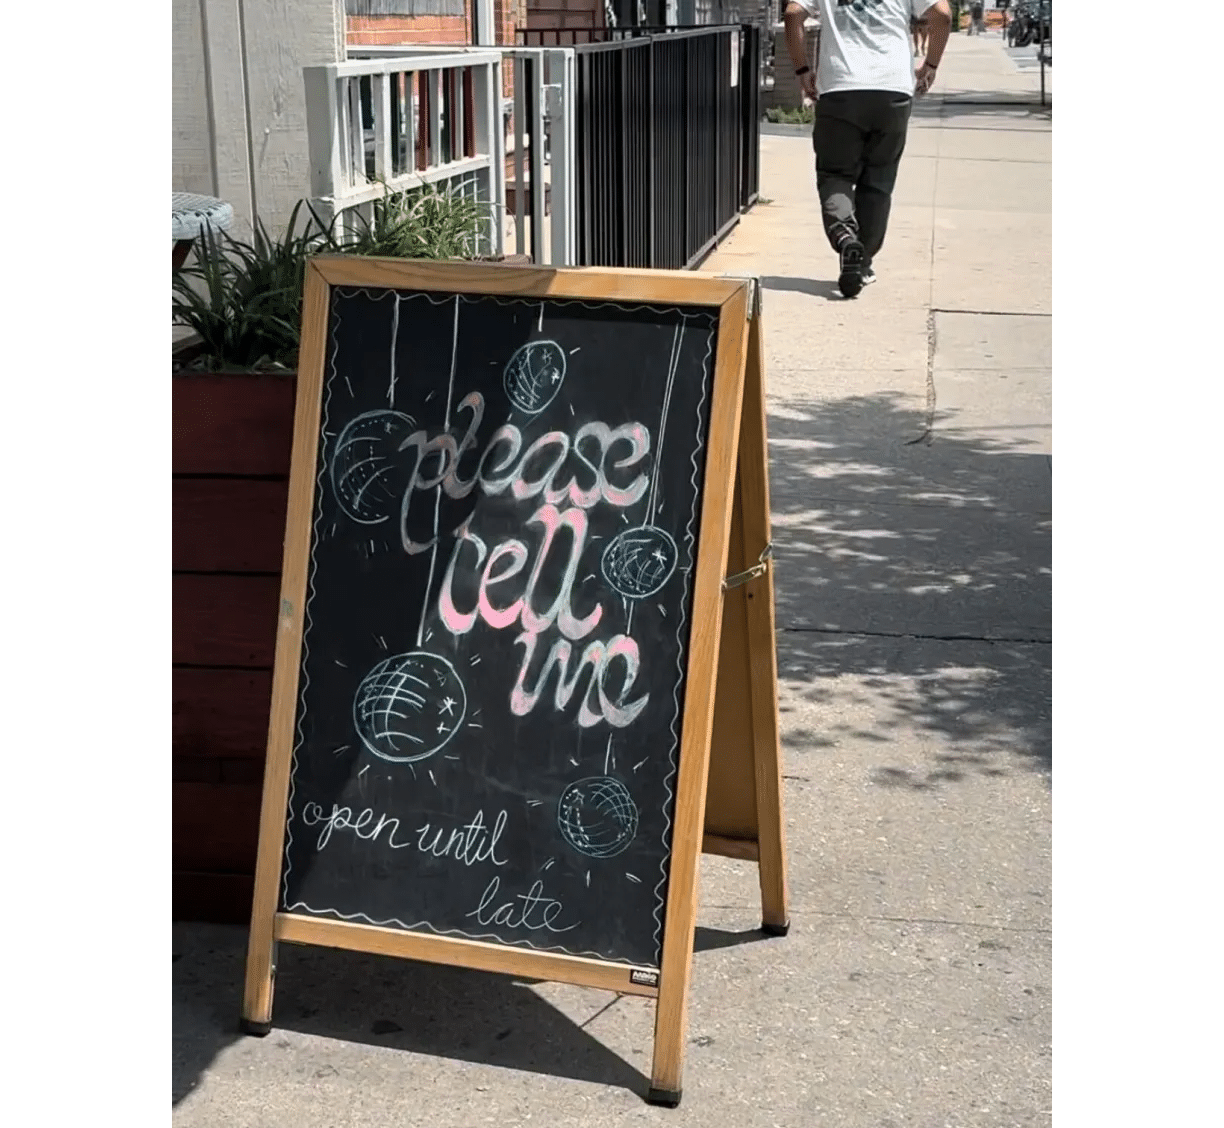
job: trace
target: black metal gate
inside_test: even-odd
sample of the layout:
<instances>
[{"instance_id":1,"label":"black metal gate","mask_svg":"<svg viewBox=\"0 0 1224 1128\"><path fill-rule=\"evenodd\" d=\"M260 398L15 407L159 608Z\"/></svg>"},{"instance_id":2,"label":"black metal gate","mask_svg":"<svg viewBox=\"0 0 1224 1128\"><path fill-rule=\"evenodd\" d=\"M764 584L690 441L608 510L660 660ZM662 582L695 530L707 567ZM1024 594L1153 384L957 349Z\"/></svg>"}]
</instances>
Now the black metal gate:
<instances>
[{"instance_id":1,"label":"black metal gate","mask_svg":"<svg viewBox=\"0 0 1224 1128\"><path fill-rule=\"evenodd\" d=\"M680 269L694 267L715 248L759 194L760 29L752 24L691 29L624 28L599 30L609 42L567 43L564 29L534 29L528 44L573 46L576 59L575 120L576 265Z\"/></svg>"}]
</instances>

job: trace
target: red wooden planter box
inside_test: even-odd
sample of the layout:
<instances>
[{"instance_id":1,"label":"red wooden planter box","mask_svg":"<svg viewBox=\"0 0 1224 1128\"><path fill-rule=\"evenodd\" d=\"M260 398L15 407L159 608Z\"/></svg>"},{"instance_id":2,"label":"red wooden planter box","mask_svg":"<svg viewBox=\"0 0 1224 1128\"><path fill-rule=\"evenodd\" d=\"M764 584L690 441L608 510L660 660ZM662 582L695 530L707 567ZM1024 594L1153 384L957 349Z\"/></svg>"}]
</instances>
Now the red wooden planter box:
<instances>
[{"instance_id":1,"label":"red wooden planter box","mask_svg":"<svg viewBox=\"0 0 1224 1128\"><path fill-rule=\"evenodd\" d=\"M173 375L173 820L174 918L242 923L249 919L270 698L294 408L295 374L219 374L186 372Z\"/></svg>"}]
</instances>

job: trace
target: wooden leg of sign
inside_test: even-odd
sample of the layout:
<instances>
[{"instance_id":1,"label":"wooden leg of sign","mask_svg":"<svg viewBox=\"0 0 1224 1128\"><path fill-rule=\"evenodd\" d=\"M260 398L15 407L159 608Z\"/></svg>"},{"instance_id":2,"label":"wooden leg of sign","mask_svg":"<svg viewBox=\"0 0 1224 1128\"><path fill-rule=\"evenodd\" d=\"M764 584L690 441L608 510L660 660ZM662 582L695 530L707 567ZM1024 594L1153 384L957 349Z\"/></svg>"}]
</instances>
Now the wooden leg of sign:
<instances>
[{"instance_id":1,"label":"wooden leg of sign","mask_svg":"<svg viewBox=\"0 0 1224 1128\"><path fill-rule=\"evenodd\" d=\"M687 1017L687 1004L696 918L698 869L702 846L718 662L722 628L723 586L727 561L737 457L736 445L743 402L743 350L748 294L740 293L722 305L710 426L710 436L727 436L726 441L712 441L708 449L699 543L703 549L695 568L689 658L672 839L672 856L667 897L649 1103L675 1107L680 1102Z\"/></svg>"},{"instance_id":2,"label":"wooden leg of sign","mask_svg":"<svg viewBox=\"0 0 1224 1128\"><path fill-rule=\"evenodd\" d=\"M245 1032L262 1036L270 1030L275 962L275 916L278 908L292 753L292 744L305 607L315 460L320 411L324 356L322 335L303 347L300 359L286 531L276 655L270 711L269 732L241 1026ZM325 323L329 287L313 262L306 269L303 304L303 325Z\"/></svg>"},{"instance_id":3,"label":"wooden leg of sign","mask_svg":"<svg viewBox=\"0 0 1224 1128\"><path fill-rule=\"evenodd\" d=\"M772 566L747 585L747 642L752 673L750 681L753 750L755 774L763 932L784 936L789 928L778 711L777 706L777 663L773 572ZM757 316L752 319L748 343L743 412L741 417L738 477L743 507L743 553L746 564L758 560L771 541L762 318L758 304Z\"/></svg>"},{"instance_id":4,"label":"wooden leg of sign","mask_svg":"<svg viewBox=\"0 0 1224 1128\"><path fill-rule=\"evenodd\" d=\"M261 831L255 878L242 1013L240 1028L245 1033L260 1036L270 1033L271 1025L276 954L275 915L277 910L288 786L288 762L277 763L270 757L266 771L261 816Z\"/></svg>"}]
</instances>

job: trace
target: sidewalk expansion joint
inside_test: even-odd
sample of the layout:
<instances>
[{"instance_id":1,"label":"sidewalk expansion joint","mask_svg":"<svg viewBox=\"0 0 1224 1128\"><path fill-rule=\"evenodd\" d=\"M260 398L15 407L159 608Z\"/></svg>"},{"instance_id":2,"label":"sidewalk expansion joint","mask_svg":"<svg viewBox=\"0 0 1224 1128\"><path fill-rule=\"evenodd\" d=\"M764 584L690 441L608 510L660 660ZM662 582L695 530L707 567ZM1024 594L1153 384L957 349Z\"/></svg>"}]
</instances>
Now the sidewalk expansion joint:
<instances>
[{"instance_id":1,"label":"sidewalk expansion joint","mask_svg":"<svg viewBox=\"0 0 1224 1128\"><path fill-rule=\"evenodd\" d=\"M936 311L933 309L928 312L927 323L927 356L925 418L923 431L919 436L911 440L907 440L905 445L931 445L933 437L936 407L936 394L934 378L936 343Z\"/></svg>"},{"instance_id":2,"label":"sidewalk expansion joint","mask_svg":"<svg viewBox=\"0 0 1224 1128\"><path fill-rule=\"evenodd\" d=\"M853 921L908 924L926 924L986 929L1042 935L1049 935L1053 932L1051 926L1017 926L978 921L971 921L934 918L871 915L802 908L792 905L789 911L794 915L808 915ZM721 911L743 911L744 905L710 905L703 907Z\"/></svg>"},{"instance_id":3,"label":"sidewalk expansion joint","mask_svg":"<svg viewBox=\"0 0 1224 1128\"><path fill-rule=\"evenodd\" d=\"M1052 313L1028 311L1000 310L956 309L934 307L931 311L932 314L951 314L985 316L1006 316L1052 318Z\"/></svg>"},{"instance_id":4,"label":"sidewalk expansion joint","mask_svg":"<svg viewBox=\"0 0 1224 1128\"><path fill-rule=\"evenodd\" d=\"M854 630L826 627L783 627L777 629L787 633L814 633L834 635L909 639L923 641L950 641L981 642L999 644L1021 644L1052 645L1052 639L1048 637L1016 636L987 636L964 634L934 634L907 632L895 632L864 630Z\"/></svg>"}]
</instances>

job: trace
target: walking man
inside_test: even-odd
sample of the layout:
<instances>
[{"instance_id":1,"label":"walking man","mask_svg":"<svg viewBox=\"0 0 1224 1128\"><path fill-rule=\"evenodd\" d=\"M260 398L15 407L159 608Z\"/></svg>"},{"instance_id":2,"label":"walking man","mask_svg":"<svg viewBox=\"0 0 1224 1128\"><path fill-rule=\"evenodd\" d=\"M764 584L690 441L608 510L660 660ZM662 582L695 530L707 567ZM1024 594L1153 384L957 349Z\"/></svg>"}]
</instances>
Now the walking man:
<instances>
[{"instance_id":1,"label":"walking man","mask_svg":"<svg viewBox=\"0 0 1224 1128\"><path fill-rule=\"evenodd\" d=\"M788 52L807 96L817 99L813 140L824 231L839 260L839 288L844 298L856 298L864 285L875 280L874 260L883 245L899 163L904 149L913 96L925 94L933 82L950 33L952 17L946 0L789 0L784 15ZM910 20L926 17L930 34L926 56L915 76L910 49ZM822 31L815 74L805 56L804 19L818 15Z\"/></svg>"}]
</instances>

